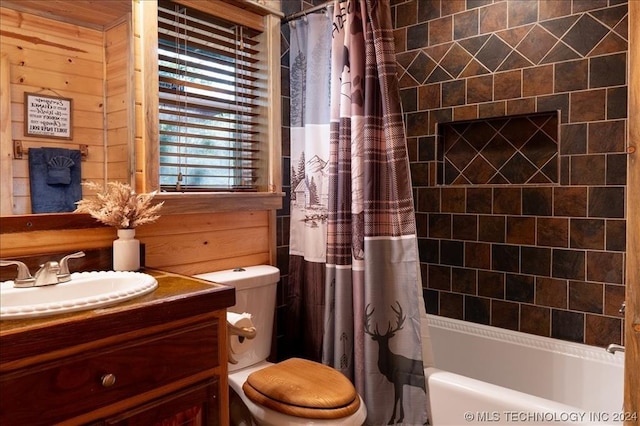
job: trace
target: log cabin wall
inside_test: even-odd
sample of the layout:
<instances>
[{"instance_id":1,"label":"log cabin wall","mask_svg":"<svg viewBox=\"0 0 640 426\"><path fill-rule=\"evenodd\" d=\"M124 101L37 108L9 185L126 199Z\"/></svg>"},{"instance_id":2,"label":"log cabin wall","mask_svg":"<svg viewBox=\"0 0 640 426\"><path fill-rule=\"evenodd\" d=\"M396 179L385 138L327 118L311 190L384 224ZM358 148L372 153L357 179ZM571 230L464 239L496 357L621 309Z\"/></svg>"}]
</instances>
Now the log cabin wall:
<instances>
[{"instance_id":1,"label":"log cabin wall","mask_svg":"<svg viewBox=\"0 0 640 426\"><path fill-rule=\"evenodd\" d=\"M148 166L144 157L142 86L140 30L128 26L138 21L135 16L139 8L133 7L134 19L116 23L103 32L39 17L1 7L2 52L8 51L11 68L13 139L28 141L30 146L64 146L57 140L23 138L23 91L39 91L43 85L74 101L74 137L72 141L61 141L75 146L79 143L91 144L89 148L90 159L82 164L83 179L90 180L106 179L129 181L133 174ZM137 236L145 247L146 266L188 275L249 265L274 263L273 213L268 210L252 210L251 205L244 205L232 211L183 214L177 208L167 208L156 223L145 225L137 229ZM40 217L36 221L29 215L11 218L12 223L22 223L16 228L9 229L6 217L0 227L0 259L110 247L116 236L116 229L97 224L78 227L77 220L70 219L73 225L65 224L67 218L56 215ZM21 167L19 185L14 184L20 191L22 207L14 213L30 213L27 160L13 160L14 168ZM135 145L136 155L131 155L129 144ZM40 65L30 67L32 61Z\"/></svg>"}]
</instances>

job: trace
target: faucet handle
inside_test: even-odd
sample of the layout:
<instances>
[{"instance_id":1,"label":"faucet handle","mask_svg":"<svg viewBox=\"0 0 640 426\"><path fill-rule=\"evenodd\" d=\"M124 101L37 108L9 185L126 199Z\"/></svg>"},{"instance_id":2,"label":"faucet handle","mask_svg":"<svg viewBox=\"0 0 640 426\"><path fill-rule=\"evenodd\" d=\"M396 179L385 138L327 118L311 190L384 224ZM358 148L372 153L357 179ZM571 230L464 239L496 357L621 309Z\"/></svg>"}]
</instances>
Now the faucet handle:
<instances>
[{"instance_id":1,"label":"faucet handle","mask_svg":"<svg viewBox=\"0 0 640 426\"><path fill-rule=\"evenodd\" d=\"M69 259L73 258L77 258L84 257L85 255L84 251L80 251L75 253L64 256L60 262L59 265L60 270L58 274L58 278L59 282L65 282L70 280L70 273L69 269L68 264Z\"/></svg>"},{"instance_id":2,"label":"faucet handle","mask_svg":"<svg viewBox=\"0 0 640 426\"><path fill-rule=\"evenodd\" d=\"M15 265L17 266L17 276L13 283L16 287L28 285L29 286L35 282L35 278L31 276L30 272L27 266L23 262L14 260L0 260L0 267Z\"/></svg>"}]
</instances>

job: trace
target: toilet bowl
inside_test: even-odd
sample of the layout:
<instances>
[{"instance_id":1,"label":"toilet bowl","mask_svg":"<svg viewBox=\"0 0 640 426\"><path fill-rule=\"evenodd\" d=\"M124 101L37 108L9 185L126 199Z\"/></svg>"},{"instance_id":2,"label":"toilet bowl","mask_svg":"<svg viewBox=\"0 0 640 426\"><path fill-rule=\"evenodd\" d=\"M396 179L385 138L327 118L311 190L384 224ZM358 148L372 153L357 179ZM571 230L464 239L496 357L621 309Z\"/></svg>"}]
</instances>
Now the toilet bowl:
<instances>
[{"instance_id":1,"label":"toilet bowl","mask_svg":"<svg viewBox=\"0 0 640 426\"><path fill-rule=\"evenodd\" d=\"M271 347L273 323L275 312L276 285L279 280L279 270L271 266L261 265L195 275L198 278L235 287L236 293L236 304L227 310L236 314L248 313L257 331L255 337L248 342L241 353L233 354L235 364L229 363L230 411L231 425L270 425L274 426L297 425L348 425L359 426L365 423L366 407L350 381L335 369L312 361L294 358L275 364L267 361Z\"/></svg>"}]
</instances>

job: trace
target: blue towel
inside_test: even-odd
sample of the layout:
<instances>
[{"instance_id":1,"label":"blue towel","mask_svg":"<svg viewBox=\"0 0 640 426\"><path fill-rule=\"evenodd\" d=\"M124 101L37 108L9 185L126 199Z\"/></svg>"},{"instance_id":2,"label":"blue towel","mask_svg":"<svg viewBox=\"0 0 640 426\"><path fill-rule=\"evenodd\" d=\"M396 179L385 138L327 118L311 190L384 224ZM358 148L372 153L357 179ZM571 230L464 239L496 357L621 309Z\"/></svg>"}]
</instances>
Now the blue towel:
<instances>
[{"instance_id":1,"label":"blue towel","mask_svg":"<svg viewBox=\"0 0 640 426\"><path fill-rule=\"evenodd\" d=\"M82 198L81 179L81 155L79 150L72 150L61 148L30 148L28 154L32 213L43 213L70 212L75 210L77 201Z\"/></svg>"}]
</instances>

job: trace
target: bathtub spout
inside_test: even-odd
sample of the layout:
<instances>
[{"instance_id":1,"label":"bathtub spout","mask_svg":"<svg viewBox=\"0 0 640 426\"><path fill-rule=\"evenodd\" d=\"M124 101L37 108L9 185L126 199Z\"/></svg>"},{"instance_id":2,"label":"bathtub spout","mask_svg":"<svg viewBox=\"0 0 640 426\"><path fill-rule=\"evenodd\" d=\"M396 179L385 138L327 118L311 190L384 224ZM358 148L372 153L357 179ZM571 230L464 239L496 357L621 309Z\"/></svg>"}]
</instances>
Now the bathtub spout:
<instances>
[{"instance_id":1,"label":"bathtub spout","mask_svg":"<svg viewBox=\"0 0 640 426\"><path fill-rule=\"evenodd\" d=\"M624 346L623 346L616 344L610 344L606 349L606 351L612 354L614 354L617 352L624 352L625 350Z\"/></svg>"}]
</instances>

